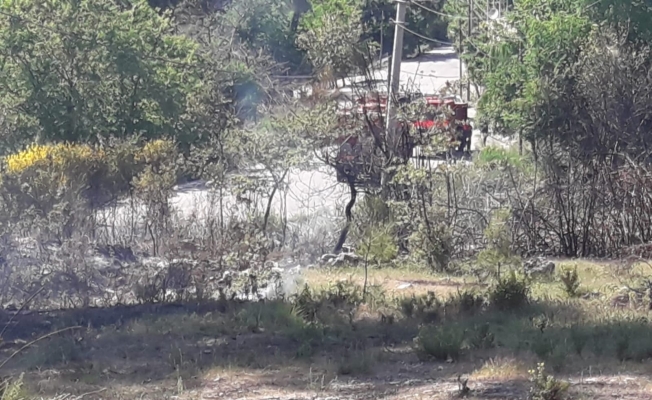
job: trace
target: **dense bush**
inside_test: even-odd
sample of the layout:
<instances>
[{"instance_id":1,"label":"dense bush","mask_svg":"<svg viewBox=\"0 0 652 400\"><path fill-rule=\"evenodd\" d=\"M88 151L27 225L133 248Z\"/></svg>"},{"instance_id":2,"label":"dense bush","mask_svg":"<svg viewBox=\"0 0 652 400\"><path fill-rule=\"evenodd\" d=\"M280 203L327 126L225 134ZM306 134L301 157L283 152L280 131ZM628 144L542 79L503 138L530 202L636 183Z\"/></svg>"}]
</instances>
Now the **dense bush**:
<instances>
[{"instance_id":1,"label":"dense bush","mask_svg":"<svg viewBox=\"0 0 652 400\"><path fill-rule=\"evenodd\" d=\"M532 385L530 389L528 399L531 400L561 400L567 398L566 394L570 386L568 382L561 381L546 373L544 363L539 363L536 369L529 371L530 377L530 381Z\"/></svg>"},{"instance_id":2,"label":"dense bush","mask_svg":"<svg viewBox=\"0 0 652 400\"><path fill-rule=\"evenodd\" d=\"M577 270L577 267L572 269L568 268L563 269L560 278L565 290L569 297L578 297L580 293L579 289L580 287L580 282Z\"/></svg>"},{"instance_id":3,"label":"dense bush","mask_svg":"<svg viewBox=\"0 0 652 400\"><path fill-rule=\"evenodd\" d=\"M462 348L464 343L464 333L461 328L454 325L445 325L435 327L429 326L421 329L418 336L414 340L414 347L418 357L423 360L433 359L440 361L445 361L450 359L455 360L459 359L462 352Z\"/></svg>"},{"instance_id":4,"label":"dense bush","mask_svg":"<svg viewBox=\"0 0 652 400\"><path fill-rule=\"evenodd\" d=\"M6 56L1 82L2 102L15 126L5 145L20 145L37 138L46 140L79 142L92 141L113 136L128 138L138 135L153 138L176 134L195 128L195 134L191 141L199 140L198 111L191 106L210 85L204 74L204 67L195 40L172 34L170 15L159 14L143 0L130 1L126 4L96 0L60 0L47 2L35 1L11 1L1 3L0 10L6 15L16 16L0 20L0 46ZM39 22L14 24L14 20Z\"/></svg>"},{"instance_id":5,"label":"dense bush","mask_svg":"<svg viewBox=\"0 0 652 400\"><path fill-rule=\"evenodd\" d=\"M526 278L519 276L515 271L510 271L506 277L500 277L497 283L489 292L490 304L502 310L514 310L522 307L528 304L529 300L530 286Z\"/></svg>"},{"instance_id":6,"label":"dense bush","mask_svg":"<svg viewBox=\"0 0 652 400\"><path fill-rule=\"evenodd\" d=\"M65 204L72 217L73 209L79 212L79 207L88 211L106 204L129 192L133 186L145 192L155 190L167 171L165 166L175 162L176 150L174 142L163 140L156 140L139 146L131 142L124 142L118 145L100 147L83 144L61 143L54 144L32 145L21 151L6 157L0 183L0 193L13 218L20 218L27 209L39 216L46 216L58 206ZM166 180L168 187L176 182L176 175Z\"/></svg>"}]
</instances>

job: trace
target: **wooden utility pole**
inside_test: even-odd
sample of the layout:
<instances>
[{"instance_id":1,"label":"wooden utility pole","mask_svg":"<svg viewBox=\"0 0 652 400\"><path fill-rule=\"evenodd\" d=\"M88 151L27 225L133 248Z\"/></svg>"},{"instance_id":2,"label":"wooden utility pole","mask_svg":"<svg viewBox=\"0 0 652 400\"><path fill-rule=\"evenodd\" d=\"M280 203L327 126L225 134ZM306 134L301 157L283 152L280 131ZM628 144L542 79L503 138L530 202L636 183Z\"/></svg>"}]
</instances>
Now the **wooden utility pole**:
<instances>
[{"instance_id":1,"label":"wooden utility pole","mask_svg":"<svg viewBox=\"0 0 652 400\"><path fill-rule=\"evenodd\" d=\"M463 51L463 43L462 26L460 22L458 30L459 50L459 83L460 97L462 97L463 93L463 69L462 56L461 58Z\"/></svg>"},{"instance_id":2,"label":"wooden utility pole","mask_svg":"<svg viewBox=\"0 0 652 400\"><path fill-rule=\"evenodd\" d=\"M397 10L395 24L395 30L392 54L391 63L386 111L386 141L390 154L394 154L398 149L400 136L396 120L397 96L399 88L400 78L400 72L402 57L405 15L407 4L406 0L396 0ZM385 188L390 178L384 169L381 173L381 186Z\"/></svg>"},{"instance_id":3,"label":"wooden utility pole","mask_svg":"<svg viewBox=\"0 0 652 400\"><path fill-rule=\"evenodd\" d=\"M397 105L397 96L399 88L400 78L400 71L402 58L404 29L405 16L407 4L406 0L396 0L397 7L397 11L395 23L395 32L393 46L391 65L391 71L387 105L386 128L390 141L389 143L393 151L398 144L398 140L396 140L396 128L395 117Z\"/></svg>"},{"instance_id":4,"label":"wooden utility pole","mask_svg":"<svg viewBox=\"0 0 652 400\"><path fill-rule=\"evenodd\" d=\"M381 22L380 25L379 29L380 31L380 49L379 62L381 62L381 68L382 66L382 59L384 47L383 48L384 44L383 37L384 37L383 26L383 22ZM382 10L381 19L381 21L384 21L384 10Z\"/></svg>"},{"instance_id":5,"label":"wooden utility pole","mask_svg":"<svg viewBox=\"0 0 652 400\"><path fill-rule=\"evenodd\" d=\"M468 28L467 39L470 39L472 32L473 9L473 0L468 0ZM466 101L470 103L470 77L468 71L468 66L467 68L467 78L466 97ZM460 64L461 62L461 58L462 54L460 54Z\"/></svg>"}]
</instances>

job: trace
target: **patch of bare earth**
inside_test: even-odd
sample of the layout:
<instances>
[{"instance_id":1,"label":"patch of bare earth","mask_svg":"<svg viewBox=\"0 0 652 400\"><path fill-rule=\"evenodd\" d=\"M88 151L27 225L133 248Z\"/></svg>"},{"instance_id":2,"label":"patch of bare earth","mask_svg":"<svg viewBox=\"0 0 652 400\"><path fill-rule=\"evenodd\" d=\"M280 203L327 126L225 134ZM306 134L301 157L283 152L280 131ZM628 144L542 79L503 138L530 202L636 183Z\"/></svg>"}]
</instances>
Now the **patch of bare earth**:
<instances>
[{"instance_id":1,"label":"patch of bare earth","mask_svg":"<svg viewBox=\"0 0 652 400\"><path fill-rule=\"evenodd\" d=\"M429 274L426 270L414 271L395 269L381 269L369 268L368 285L380 287L388 294L398 297L424 294L432 292L443 298L463 290L479 290L486 289L487 285L477 282L473 279L467 279ZM338 281L347 281L361 286L366 282L361 268L339 270L326 268L306 271L304 275L309 283L317 287L326 287Z\"/></svg>"},{"instance_id":2,"label":"patch of bare earth","mask_svg":"<svg viewBox=\"0 0 652 400\"><path fill-rule=\"evenodd\" d=\"M319 369L308 371L299 368L265 371L215 374L206 378L201 388L185 394L184 399L289 400L335 400L380 399L392 400L411 399L446 399L459 398L464 391L464 381L468 390L465 398L481 400L498 399L526 399L530 384L526 377L484 377L476 378L467 373L478 365L472 363L438 364L396 361L377 365L373 376L359 377L333 376ZM563 377L572 384L569 394L574 398L605 400L610 399L641 400L652 398L652 380L648 377L629 375L610 376L600 375L591 377Z\"/></svg>"}]
</instances>

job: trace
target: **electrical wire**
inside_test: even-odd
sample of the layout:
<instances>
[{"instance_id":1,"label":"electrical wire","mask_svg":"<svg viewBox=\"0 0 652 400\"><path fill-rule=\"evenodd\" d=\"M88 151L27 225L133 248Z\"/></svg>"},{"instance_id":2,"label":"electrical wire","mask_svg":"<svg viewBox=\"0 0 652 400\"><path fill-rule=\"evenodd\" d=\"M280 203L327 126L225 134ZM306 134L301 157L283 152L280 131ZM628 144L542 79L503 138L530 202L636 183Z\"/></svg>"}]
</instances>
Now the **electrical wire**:
<instances>
[{"instance_id":1,"label":"electrical wire","mask_svg":"<svg viewBox=\"0 0 652 400\"><path fill-rule=\"evenodd\" d=\"M469 16L456 16L440 12L427 7L413 0L409 0L408 3L414 5L434 14L446 17L453 19L462 20L467 20ZM442 41L432 38L427 37L409 29L405 27L405 23L400 24L404 30L424 40L440 44L454 46L454 43L446 42ZM472 41L470 37L466 37L465 40L475 47L478 52L482 53L485 58L494 59L499 59L492 56L481 50L479 46ZM393 19L391 22L396 23ZM471 19L477 19L476 17Z\"/></svg>"},{"instance_id":2,"label":"electrical wire","mask_svg":"<svg viewBox=\"0 0 652 400\"><path fill-rule=\"evenodd\" d=\"M466 16L456 16L449 14L444 13L430 8L415 1L411 0L408 3L416 6L434 14L445 17L455 20L466 20L469 18Z\"/></svg>"},{"instance_id":3,"label":"electrical wire","mask_svg":"<svg viewBox=\"0 0 652 400\"><path fill-rule=\"evenodd\" d=\"M413 35L418 37L424 40L436 43L452 46L453 44L454 43L442 41L437 39L427 37L414 31L410 30L410 29L405 27L405 23L399 23L392 19L391 18L390 22L397 25L402 27L402 29Z\"/></svg>"}]
</instances>

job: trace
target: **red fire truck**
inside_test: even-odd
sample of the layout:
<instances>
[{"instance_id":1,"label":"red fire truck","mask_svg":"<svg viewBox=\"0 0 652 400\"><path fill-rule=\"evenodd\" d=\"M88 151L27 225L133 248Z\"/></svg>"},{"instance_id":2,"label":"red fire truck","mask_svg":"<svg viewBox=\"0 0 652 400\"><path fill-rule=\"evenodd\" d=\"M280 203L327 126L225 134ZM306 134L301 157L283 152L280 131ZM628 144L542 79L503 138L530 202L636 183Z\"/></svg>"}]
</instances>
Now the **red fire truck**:
<instances>
[{"instance_id":1,"label":"red fire truck","mask_svg":"<svg viewBox=\"0 0 652 400\"><path fill-rule=\"evenodd\" d=\"M454 133L451 137L451 144L458 143L457 152L470 151L472 131L468 116L468 103L463 102L458 96L448 96L430 95L423 98L429 107L424 116L424 118L418 121L412 122L413 126L422 131L426 131L430 129L434 126L438 126L442 128L448 128L453 125ZM449 111L444 119L439 118L445 110L442 108L447 108Z\"/></svg>"},{"instance_id":2,"label":"red fire truck","mask_svg":"<svg viewBox=\"0 0 652 400\"><path fill-rule=\"evenodd\" d=\"M468 113L468 103L463 102L460 97L452 95L448 96L432 95L427 95L414 98L403 97L399 99L399 103L407 103L413 101L425 101L428 106L427 110L422 119L415 121L411 121L411 125L422 131L428 130L435 126L440 126L446 128L453 124L455 133L454 137L451 138L451 142L459 142L458 151L470 150L470 143L472 128L469 122ZM387 95L373 93L368 95L360 96L356 99L352 107L344 107L341 114L344 117L353 113L370 116L373 119L382 119L377 117L385 115L387 102ZM440 118L445 111L444 108L450 110L444 119Z\"/></svg>"},{"instance_id":3,"label":"red fire truck","mask_svg":"<svg viewBox=\"0 0 652 400\"><path fill-rule=\"evenodd\" d=\"M407 121L403 122L416 128L418 132L424 133L436 126L447 129L452 133L450 139L452 150L460 153L470 151L472 128L469 122L468 113L468 103L464 102L457 96L425 95L427 96L410 97L404 96L399 98L399 104L405 104L416 101L425 101L427 105L425 114L418 121ZM337 158L337 163L341 165L348 173L357 174L364 164L364 153L365 146L373 146L373 135L384 131L384 115L386 114L387 94L370 93L356 98L348 107L343 107L340 114L342 123L346 123L347 119L354 115L364 115L369 123L369 135L349 135L338 138L336 142L340 147ZM409 138L407 143L404 139L401 146L405 151L404 156L411 157L414 144Z\"/></svg>"}]
</instances>

